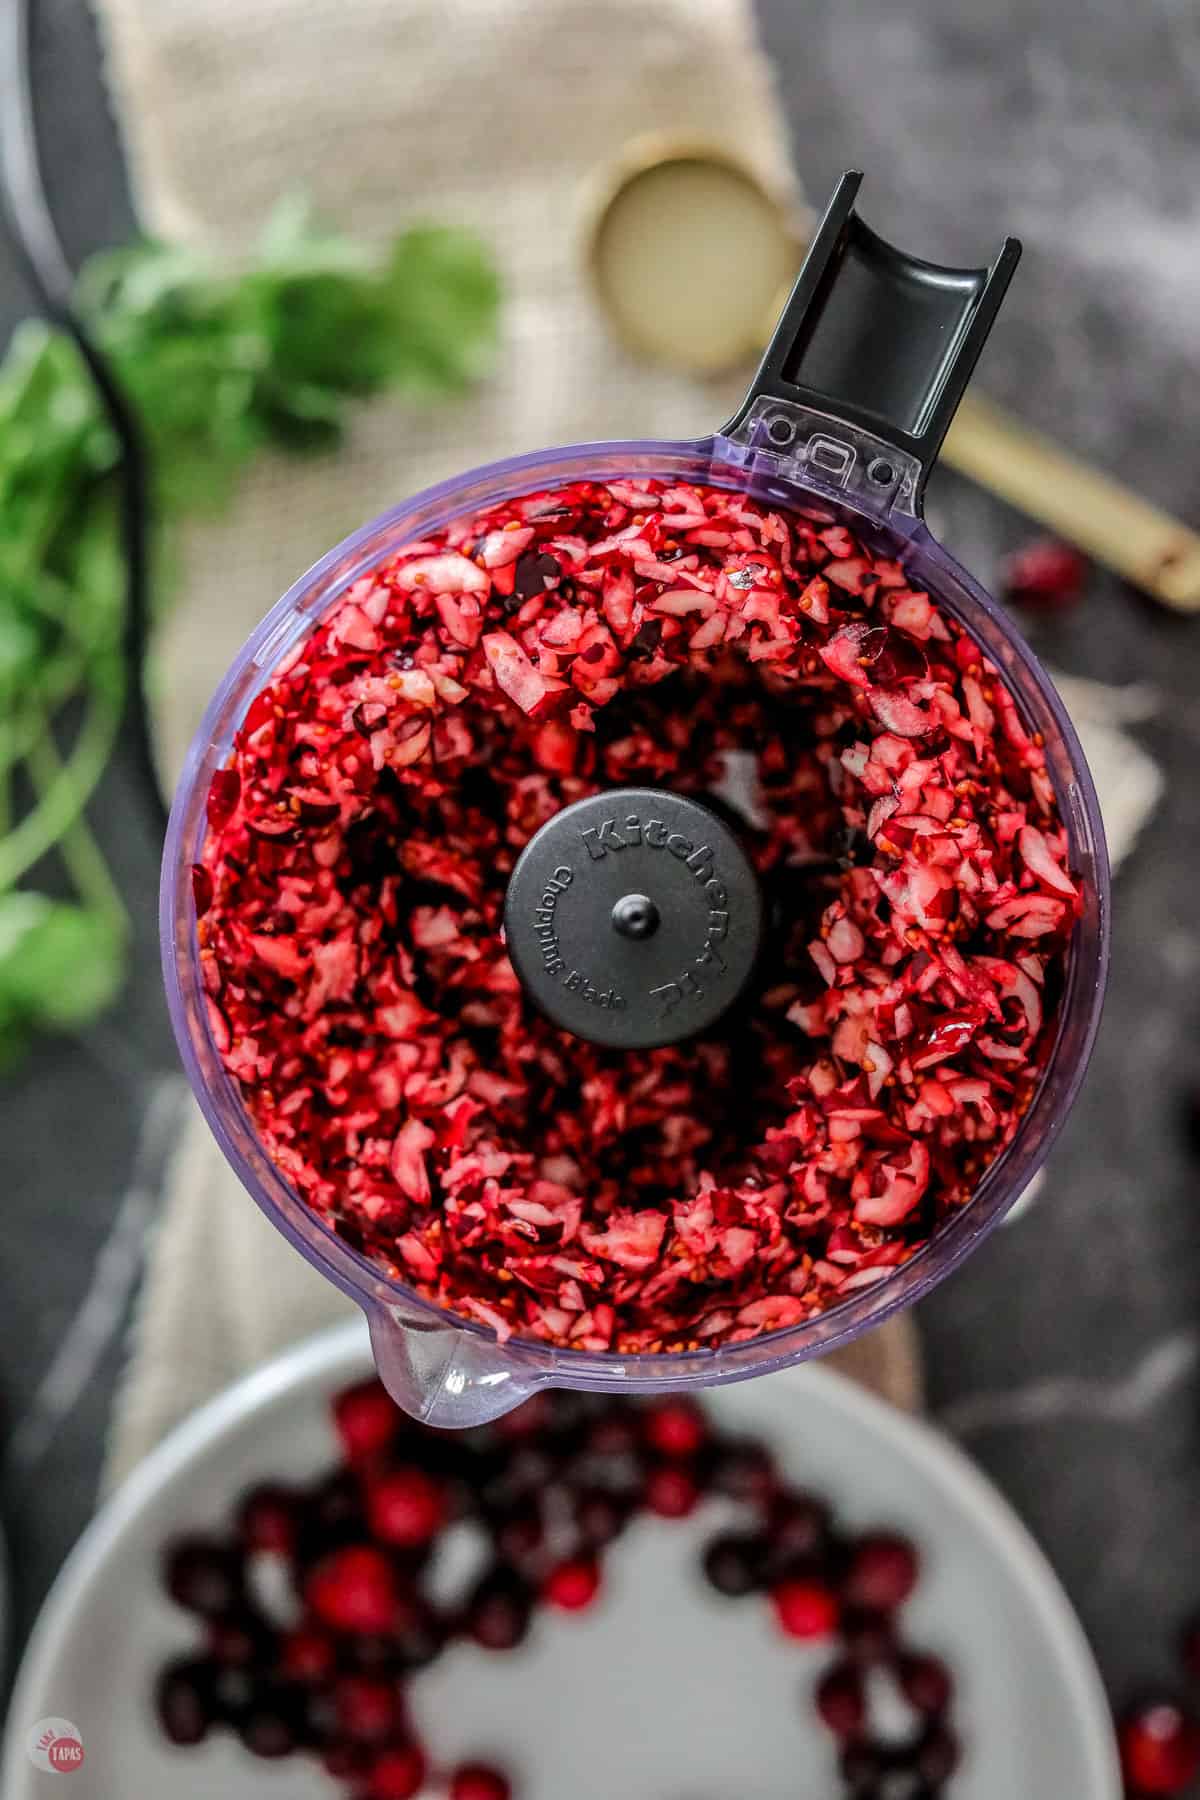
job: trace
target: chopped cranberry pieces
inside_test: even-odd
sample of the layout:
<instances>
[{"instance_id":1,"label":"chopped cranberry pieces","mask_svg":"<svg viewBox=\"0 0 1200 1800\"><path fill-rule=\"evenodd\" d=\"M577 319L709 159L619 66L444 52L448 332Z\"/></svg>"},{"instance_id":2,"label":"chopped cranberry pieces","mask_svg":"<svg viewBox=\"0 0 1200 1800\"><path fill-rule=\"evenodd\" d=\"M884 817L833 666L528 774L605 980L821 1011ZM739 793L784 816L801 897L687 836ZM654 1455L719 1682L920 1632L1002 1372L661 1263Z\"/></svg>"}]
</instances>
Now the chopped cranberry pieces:
<instances>
[{"instance_id":1,"label":"chopped cranberry pieces","mask_svg":"<svg viewBox=\"0 0 1200 1800\"><path fill-rule=\"evenodd\" d=\"M890 1275L963 1207L1028 1110L1056 1032L1054 1005L1081 899L1044 752L994 666L897 563L873 555L846 524L825 527L724 489L644 480L570 483L457 520L357 579L252 701L227 766L213 774L195 901L213 1039L270 1156L305 1203L391 1275L479 1325L592 1353L695 1351L798 1325ZM568 802L637 780L721 804L729 756L749 759L757 798L745 842L781 923L771 979L734 1047L714 1038L623 1056L565 1038L527 1002L506 955L499 924L512 863L537 827ZM379 1396L352 1403L340 1426L352 1459L373 1457L395 1434ZM668 1400L646 1426L650 1447L667 1458L699 1455L689 1408Z\"/></svg>"}]
</instances>

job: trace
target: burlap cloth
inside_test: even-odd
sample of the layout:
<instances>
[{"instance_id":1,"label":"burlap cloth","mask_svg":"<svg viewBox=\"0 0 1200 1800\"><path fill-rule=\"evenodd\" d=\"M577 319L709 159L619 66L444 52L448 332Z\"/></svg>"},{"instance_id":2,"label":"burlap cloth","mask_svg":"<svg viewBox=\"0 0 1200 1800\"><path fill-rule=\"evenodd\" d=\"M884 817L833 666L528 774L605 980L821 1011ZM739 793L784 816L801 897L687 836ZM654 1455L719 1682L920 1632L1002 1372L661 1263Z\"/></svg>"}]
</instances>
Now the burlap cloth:
<instances>
[{"instance_id":1,"label":"burlap cloth","mask_svg":"<svg viewBox=\"0 0 1200 1800\"><path fill-rule=\"evenodd\" d=\"M234 251L251 241L282 191L303 187L332 222L365 241L385 240L416 217L473 226L493 247L506 287L504 351L494 377L462 399L425 410L387 401L357 412L344 451L312 463L264 459L248 475L228 517L190 528L184 543L182 593L158 648L158 737L164 773L172 781L209 695L247 632L300 571L363 520L443 475L520 450L594 437L698 435L722 419L741 390L738 379L708 384L634 362L614 342L588 294L580 236L586 187L633 136L651 129L724 137L776 180L789 180L784 123L744 0L459 0L451 8L432 0L97 0L115 109L122 123L141 216L149 230ZM108 1477L117 1480L181 1417L248 1367L347 1312L349 1304L276 1235L238 1186L193 1108L169 1171L164 1215L153 1239L126 1381L115 1414ZM897 1319L840 1356L841 1366L904 1407L920 1401L919 1362L912 1323Z\"/></svg>"}]
</instances>

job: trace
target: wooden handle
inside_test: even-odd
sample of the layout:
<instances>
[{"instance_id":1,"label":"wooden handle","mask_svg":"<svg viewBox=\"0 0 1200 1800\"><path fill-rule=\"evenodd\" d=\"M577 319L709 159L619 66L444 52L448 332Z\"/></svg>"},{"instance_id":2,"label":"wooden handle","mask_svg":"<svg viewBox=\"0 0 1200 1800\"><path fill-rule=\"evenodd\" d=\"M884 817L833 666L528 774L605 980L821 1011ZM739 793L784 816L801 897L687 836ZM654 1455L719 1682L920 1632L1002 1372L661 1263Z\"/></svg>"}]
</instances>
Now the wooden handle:
<instances>
[{"instance_id":1,"label":"wooden handle","mask_svg":"<svg viewBox=\"0 0 1200 1800\"><path fill-rule=\"evenodd\" d=\"M1074 457L987 400L969 393L963 400L943 446L942 460L1091 555L1095 560L1167 604L1182 611L1200 611L1200 534Z\"/></svg>"}]
</instances>

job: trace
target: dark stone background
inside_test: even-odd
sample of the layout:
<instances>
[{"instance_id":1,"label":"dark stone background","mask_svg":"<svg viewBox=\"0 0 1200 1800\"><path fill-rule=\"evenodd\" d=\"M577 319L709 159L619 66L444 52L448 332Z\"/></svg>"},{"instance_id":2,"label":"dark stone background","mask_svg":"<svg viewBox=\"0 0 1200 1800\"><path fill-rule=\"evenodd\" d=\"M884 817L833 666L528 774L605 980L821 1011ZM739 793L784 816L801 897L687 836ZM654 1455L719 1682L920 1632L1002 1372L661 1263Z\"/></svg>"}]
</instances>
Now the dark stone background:
<instances>
[{"instance_id":1,"label":"dark stone background","mask_svg":"<svg viewBox=\"0 0 1200 1800\"><path fill-rule=\"evenodd\" d=\"M1033 632L1038 647L1057 667L1109 681L1148 680L1162 694L1161 713L1142 734L1169 774L1168 795L1117 886L1113 984L1091 1077L1056 1153L1042 1200L921 1308L932 1408L961 1434L1039 1537L1079 1609L1113 1693L1170 1669L1169 1640L1179 1613L1200 1598L1200 1217L1184 1107L1200 1073L1200 944L1194 899L1200 860L1192 782L1200 739L1200 625L1160 611L1099 574L1077 612ZM820 201L844 166L867 170L862 209L890 238L935 260L983 262L1008 230L1025 239L1026 255L981 370L981 387L1185 518L1200 525L1200 28L1193 0L1084 0L1058 9L1030 0L865 0L759 0L808 192ZM151 1212L157 1159L144 1145L147 1107L176 1069L160 993L155 926L156 838L126 755L113 766L94 810L99 832L136 917L135 979L117 1010L79 1044L47 1043L0 1091L5 1247L0 1267L0 1403L10 1439L0 1500L14 1568L16 1641L91 1509L112 1387L123 1355L126 1269L118 1254L96 1261L139 1180ZM39 0L33 60L49 185L71 256L129 237L134 221L100 84L95 38L82 0ZM930 511L944 539L986 582L1029 526L945 472L931 483ZM91 1291L98 1356L84 1371L53 1364L64 1333ZM10 257L0 254L0 324L6 331L30 306Z\"/></svg>"}]
</instances>

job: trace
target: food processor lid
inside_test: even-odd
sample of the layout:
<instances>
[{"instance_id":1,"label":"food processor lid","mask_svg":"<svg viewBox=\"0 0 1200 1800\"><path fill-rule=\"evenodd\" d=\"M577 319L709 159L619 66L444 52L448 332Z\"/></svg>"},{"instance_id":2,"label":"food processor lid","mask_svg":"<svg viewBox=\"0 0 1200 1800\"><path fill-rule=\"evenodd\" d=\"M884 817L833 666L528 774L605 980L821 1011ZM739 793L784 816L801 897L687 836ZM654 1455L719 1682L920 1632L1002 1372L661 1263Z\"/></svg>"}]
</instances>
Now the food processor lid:
<instances>
[{"instance_id":1,"label":"food processor lid","mask_svg":"<svg viewBox=\"0 0 1200 1800\"><path fill-rule=\"evenodd\" d=\"M722 432L723 438L784 457L792 469L807 463L826 485L831 483L879 507L920 515L925 483L1022 254L1019 241L1008 236L990 268L962 268L934 264L907 254L877 235L854 210L862 173L844 173L818 228L790 296L744 401Z\"/></svg>"},{"instance_id":2,"label":"food processor lid","mask_svg":"<svg viewBox=\"0 0 1200 1800\"><path fill-rule=\"evenodd\" d=\"M567 805L540 828L520 855L506 893L504 920L507 953L528 997L556 1025L594 1043L631 1051L670 1044L711 1029L741 996L753 972L763 938L763 902L754 870L734 831L692 797L630 786ZM990 268L963 269L932 264L903 253L870 230L853 208L862 176L852 171L840 180L746 398L722 434L723 447L756 471L763 462L803 485L806 466L829 486L866 499L875 518L894 510L920 516L923 486L1019 260L1020 244L1010 237Z\"/></svg>"},{"instance_id":3,"label":"food processor lid","mask_svg":"<svg viewBox=\"0 0 1200 1800\"><path fill-rule=\"evenodd\" d=\"M712 811L689 796L649 788L623 787L586 798L559 811L530 839L513 870L505 900L505 936L508 955L528 995L555 1024L595 1043L626 1049L656 1047L695 1035L713 1026L741 994L756 964L762 934L763 906L756 875L734 832Z\"/></svg>"}]
</instances>

